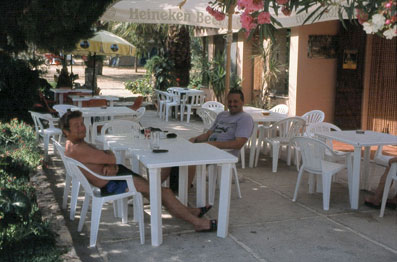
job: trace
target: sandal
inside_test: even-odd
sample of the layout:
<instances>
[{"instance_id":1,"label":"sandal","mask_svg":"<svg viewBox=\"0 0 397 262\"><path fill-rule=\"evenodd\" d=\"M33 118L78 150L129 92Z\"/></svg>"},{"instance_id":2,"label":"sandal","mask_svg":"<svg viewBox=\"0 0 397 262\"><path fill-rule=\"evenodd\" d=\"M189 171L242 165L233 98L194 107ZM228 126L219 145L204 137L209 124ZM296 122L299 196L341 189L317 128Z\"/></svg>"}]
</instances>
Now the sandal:
<instances>
[{"instance_id":1,"label":"sandal","mask_svg":"<svg viewBox=\"0 0 397 262\"><path fill-rule=\"evenodd\" d=\"M210 228L208 229L197 231L195 232L213 232L217 231L217 220L213 219L215 220L210 220Z\"/></svg>"},{"instance_id":2,"label":"sandal","mask_svg":"<svg viewBox=\"0 0 397 262\"><path fill-rule=\"evenodd\" d=\"M198 216L200 218L204 216L212 207L211 205L203 207L200 208L200 212Z\"/></svg>"}]
</instances>

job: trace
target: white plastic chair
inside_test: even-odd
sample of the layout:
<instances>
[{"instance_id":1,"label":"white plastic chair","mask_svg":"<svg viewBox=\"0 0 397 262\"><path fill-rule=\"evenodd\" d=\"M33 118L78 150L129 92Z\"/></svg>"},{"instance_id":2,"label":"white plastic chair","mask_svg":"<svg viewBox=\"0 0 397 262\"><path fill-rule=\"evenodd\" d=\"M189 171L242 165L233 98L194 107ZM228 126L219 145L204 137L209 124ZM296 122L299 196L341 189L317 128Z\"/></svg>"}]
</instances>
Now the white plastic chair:
<instances>
[{"instance_id":1,"label":"white plastic chair","mask_svg":"<svg viewBox=\"0 0 397 262\"><path fill-rule=\"evenodd\" d=\"M53 109L57 111L59 115L59 117L62 117L69 109L74 108L78 108L77 106L66 104L58 104L53 106Z\"/></svg>"},{"instance_id":2,"label":"white plastic chair","mask_svg":"<svg viewBox=\"0 0 397 262\"><path fill-rule=\"evenodd\" d=\"M29 111L31 115L35 125L36 137L39 142L40 135L43 139L44 145L45 159L49 158L48 157L48 151L49 141L51 137L57 137L59 142L61 140L62 134L62 130L54 126L54 122L59 120L58 118L54 118L51 114L43 114L31 111Z\"/></svg>"},{"instance_id":3,"label":"white plastic chair","mask_svg":"<svg viewBox=\"0 0 397 262\"><path fill-rule=\"evenodd\" d=\"M71 194L70 209L70 220L74 220L75 216L76 209L79 191L80 187L80 183L78 179L76 179L73 175L73 173L68 164L69 163L65 161L65 156L64 152L65 150L63 146L52 138L52 140L56 149L61 157L65 167L65 185L64 189L63 196L62 208L65 209L67 208L67 204L68 198L70 191L70 186L72 186Z\"/></svg>"},{"instance_id":4,"label":"white plastic chair","mask_svg":"<svg viewBox=\"0 0 397 262\"><path fill-rule=\"evenodd\" d=\"M220 109L224 110L224 105L222 103L215 101L209 101L205 102L202 106L202 108L213 109Z\"/></svg>"},{"instance_id":5,"label":"white plastic chair","mask_svg":"<svg viewBox=\"0 0 397 262\"><path fill-rule=\"evenodd\" d=\"M383 155L382 150L383 150L383 146L378 146L377 151L376 151L374 156L374 160L376 164L384 167L388 167L389 163L388 165L390 159L394 157L392 156Z\"/></svg>"},{"instance_id":6,"label":"white plastic chair","mask_svg":"<svg viewBox=\"0 0 397 262\"><path fill-rule=\"evenodd\" d=\"M323 210L329 210L330 197L332 176L346 168L347 168L349 173L351 169L347 167L351 165L350 157L347 157L348 165L332 162L325 156L330 155L337 156L330 147L321 141L313 138L305 137L295 137L290 142L295 144L301 149L302 157L302 164L299 171L294 194L292 201L296 201L301 180L304 170L312 174L309 178L309 193L313 193L313 180L312 175L320 175L322 179L323 199ZM351 172L347 175L351 176Z\"/></svg>"},{"instance_id":7,"label":"white plastic chair","mask_svg":"<svg viewBox=\"0 0 397 262\"><path fill-rule=\"evenodd\" d=\"M384 216L384 212L390 188L393 181L394 180L395 182L393 183L397 183L397 162L393 162L391 166L386 179L383 193L380 214L379 216L382 217Z\"/></svg>"},{"instance_id":8,"label":"white plastic chair","mask_svg":"<svg viewBox=\"0 0 397 262\"><path fill-rule=\"evenodd\" d=\"M179 108L181 104L179 94L175 94L169 93L164 92L165 96L167 97L165 103L164 102L165 112L164 110L165 115L164 118L166 122L168 122L168 118L170 114L170 109L171 107L175 107L175 115L177 118Z\"/></svg>"},{"instance_id":9,"label":"white plastic chair","mask_svg":"<svg viewBox=\"0 0 397 262\"><path fill-rule=\"evenodd\" d=\"M288 106L284 104L280 104L278 105L277 105L270 109L269 111L274 112L276 112L282 114L288 114L289 110Z\"/></svg>"},{"instance_id":10,"label":"white plastic chair","mask_svg":"<svg viewBox=\"0 0 397 262\"><path fill-rule=\"evenodd\" d=\"M260 132L260 136L258 139L258 145L257 149L255 162L255 166L257 166L258 161L261 148L260 146L263 141L265 147L267 142L271 145L272 151L272 172L277 172L278 161L279 157L280 147L283 146L287 146L287 163L289 166L291 158L291 154L290 141L293 137L302 135L305 125L305 120L300 117L289 117L291 118L286 118L274 123L267 127L265 126L259 127L265 130ZM269 135L266 137L263 135L265 134Z\"/></svg>"},{"instance_id":11,"label":"white plastic chair","mask_svg":"<svg viewBox=\"0 0 397 262\"><path fill-rule=\"evenodd\" d=\"M217 116L217 113L214 111L207 108L200 108L198 109L197 110L197 114L199 115L203 122L204 126L203 132L207 132L212 126Z\"/></svg>"},{"instance_id":12,"label":"white plastic chair","mask_svg":"<svg viewBox=\"0 0 397 262\"><path fill-rule=\"evenodd\" d=\"M191 122L190 121L190 116L193 109L199 109L204 103L205 98L205 94L188 93L184 98L182 102L181 103L181 121L183 121L184 116L185 108L187 109L186 114L187 112L187 123Z\"/></svg>"},{"instance_id":13,"label":"white plastic chair","mask_svg":"<svg viewBox=\"0 0 397 262\"><path fill-rule=\"evenodd\" d=\"M159 118L162 119L165 115L165 104L172 101L172 95L170 95L170 93L158 90L157 92L158 94L158 106Z\"/></svg>"},{"instance_id":14,"label":"white plastic chair","mask_svg":"<svg viewBox=\"0 0 397 262\"><path fill-rule=\"evenodd\" d=\"M98 146L103 146L104 142L104 136L107 134L112 134L135 133L133 132L139 133L141 128L140 124L134 121L117 119L119 120L112 120L104 124L101 129L101 133L98 137L96 134L93 138L94 143ZM96 131L96 128L92 129Z\"/></svg>"},{"instance_id":15,"label":"white plastic chair","mask_svg":"<svg viewBox=\"0 0 397 262\"><path fill-rule=\"evenodd\" d=\"M301 118L305 119L306 123L307 126L314 123L323 122L325 115L323 111L319 110L313 110L308 112L307 112L301 116L303 117Z\"/></svg>"},{"instance_id":16,"label":"white plastic chair","mask_svg":"<svg viewBox=\"0 0 397 262\"><path fill-rule=\"evenodd\" d=\"M144 244L145 239L144 230L144 224L143 201L141 193L137 192L133 182L133 178L131 175L119 176L102 176L92 171L80 162L65 156L65 161L69 166L75 177L79 180L85 191L85 197L78 226L78 232L82 231L90 202L91 202L91 218L90 241L90 247L94 247L96 243L100 220L102 207L105 202L114 201L118 201L120 202L122 218L122 223L127 223L128 215L128 208L127 201L128 197L133 196L134 202L133 206L134 208L134 219L138 219L139 224L141 244ZM81 171L83 170L100 179L105 180L124 180L127 182L128 190L127 192L113 195L102 196L99 188L91 185Z\"/></svg>"}]
</instances>

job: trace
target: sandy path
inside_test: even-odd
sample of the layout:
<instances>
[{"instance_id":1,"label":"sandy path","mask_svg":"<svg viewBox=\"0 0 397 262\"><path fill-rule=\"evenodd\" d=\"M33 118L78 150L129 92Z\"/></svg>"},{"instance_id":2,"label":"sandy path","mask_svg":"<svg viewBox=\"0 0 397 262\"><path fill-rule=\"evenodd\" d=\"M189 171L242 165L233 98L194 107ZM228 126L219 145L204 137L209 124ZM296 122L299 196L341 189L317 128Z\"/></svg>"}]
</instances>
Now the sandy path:
<instances>
[{"instance_id":1,"label":"sandy path","mask_svg":"<svg viewBox=\"0 0 397 262\"><path fill-rule=\"evenodd\" d=\"M137 79L143 77L145 74L145 69L139 68L137 74L133 68L115 68L107 66L103 66L103 74L97 76L98 87L101 89L101 95L112 95L120 97L131 97L138 96L137 94L133 94L128 90L124 89L124 82ZM83 85L85 81L84 71L85 66L81 65L73 65L72 69L74 74L78 74L80 78L74 81ZM56 69L61 69L61 66L54 65L50 65L46 74L45 77L48 81L54 81L53 77L56 72ZM70 66L67 67L70 73Z\"/></svg>"}]
</instances>

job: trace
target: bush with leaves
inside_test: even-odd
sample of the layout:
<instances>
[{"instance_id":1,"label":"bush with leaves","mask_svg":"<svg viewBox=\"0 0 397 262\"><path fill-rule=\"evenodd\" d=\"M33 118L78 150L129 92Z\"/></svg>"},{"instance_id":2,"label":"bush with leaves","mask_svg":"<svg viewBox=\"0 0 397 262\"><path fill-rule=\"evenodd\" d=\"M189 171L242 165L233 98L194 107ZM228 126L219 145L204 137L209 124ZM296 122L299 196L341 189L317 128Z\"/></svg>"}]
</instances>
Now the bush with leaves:
<instances>
[{"instance_id":1,"label":"bush with leaves","mask_svg":"<svg viewBox=\"0 0 397 262\"><path fill-rule=\"evenodd\" d=\"M16 119L12 119L9 123L4 123L0 122L0 255L1 261L60 261L60 255L62 251L57 248L55 244L55 233L51 231L48 223L43 221L38 207L36 201L34 188L29 183L29 175L41 162L42 158L39 151L34 132L32 127Z\"/></svg>"},{"instance_id":2,"label":"bush with leaves","mask_svg":"<svg viewBox=\"0 0 397 262\"><path fill-rule=\"evenodd\" d=\"M152 94L153 90L152 83L151 85L150 79L147 75L146 77L137 79L137 80L132 81L128 81L124 83L126 89L131 91L134 94L140 94L143 96L147 96Z\"/></svg>"},{"instance_id":3,"label":"bush with leaves","mask_svg":"<svg viewBox=\"0 0 397 262\"><path fill-rule=\"evenodd\" d=\"M148 76L153 76L155 80L154 85L155 89L164 90L165 90L173 85L176 85L176 80L172 72L174 65L174 64L168 57L164 56L154 56L146 62L145 68L147 71Z\"/></svg>"}]
</instances>

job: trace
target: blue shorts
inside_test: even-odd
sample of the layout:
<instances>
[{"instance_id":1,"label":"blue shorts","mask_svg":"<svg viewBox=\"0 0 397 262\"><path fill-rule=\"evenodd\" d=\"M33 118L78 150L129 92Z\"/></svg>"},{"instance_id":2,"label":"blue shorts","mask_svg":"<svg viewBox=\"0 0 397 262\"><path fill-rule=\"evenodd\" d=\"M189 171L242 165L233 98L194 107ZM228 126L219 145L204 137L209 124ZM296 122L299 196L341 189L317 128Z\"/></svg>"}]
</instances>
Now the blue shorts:
<instances>
[{"instance_id":1,"label":"blue shorts","mask_svg":"<svg viewBox=\"0 0 397 262\"><path fill-rule=\"evenodd\" d=\"M104 195L109 195L125 193L127 188L128 188L127 183L125 180L110 180L105 186L101 188L101 194ZM118 165L118 173L115 175L120 176L129 175L136 176L140 176L122 165Z\"/></svg>"}]
</instances>

